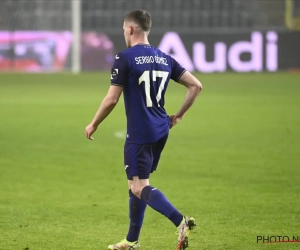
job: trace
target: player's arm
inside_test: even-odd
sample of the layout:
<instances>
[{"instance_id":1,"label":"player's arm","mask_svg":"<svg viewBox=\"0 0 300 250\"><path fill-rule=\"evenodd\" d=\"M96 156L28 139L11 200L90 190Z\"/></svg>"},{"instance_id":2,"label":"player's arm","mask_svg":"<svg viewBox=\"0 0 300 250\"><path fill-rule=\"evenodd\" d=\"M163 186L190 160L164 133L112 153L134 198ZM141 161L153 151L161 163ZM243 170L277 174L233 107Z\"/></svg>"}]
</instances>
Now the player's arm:
<instances>
[{"instance_id":1,"label":"player's arm","mask_svg":"<svg viewBox=\"0 0 300 250\"><path fill-rule=\"evenodd\" d=\"M128 79L128 62L126 58L123 54L118 54L115 58L111 73L111 85L106 96L103 100L100 106L91 123L86 127L85 132L86 137L91 140L94 139L90 136L97 130L98 125L109 115L116 105L123 90L124 85L125 86Z\"/></svg>"},{"instance_id":2,"label":"player's arm","mask_svg":"<svg viewBox=\"0 0 300 250\"><path fill-rule=\"evenodd\" d=\"M103 100L91 123L86 127L85 132L86 137L91 140L94 139L90 136L96 131L99 124L109 115L116 105L123 90L123 87L115 85L111 85L109 89L107 94Z\"/></svg>"},{"instance_id":3,"label":"player's arm","mask_svg":"<svg viewBox=\"0 0 300 250\"><path fill-rule=\"evenodd\" d=\"M170 116L171 122L170 126L171 128L177 124L183 117L188 110L192 105L202 89L202 85L199 80L195 77L189 72L185 71L178 80L179 83L183 85L188 89L187 92L185 99L182 105L176 115Z\"/></svg>"}]
</instances>

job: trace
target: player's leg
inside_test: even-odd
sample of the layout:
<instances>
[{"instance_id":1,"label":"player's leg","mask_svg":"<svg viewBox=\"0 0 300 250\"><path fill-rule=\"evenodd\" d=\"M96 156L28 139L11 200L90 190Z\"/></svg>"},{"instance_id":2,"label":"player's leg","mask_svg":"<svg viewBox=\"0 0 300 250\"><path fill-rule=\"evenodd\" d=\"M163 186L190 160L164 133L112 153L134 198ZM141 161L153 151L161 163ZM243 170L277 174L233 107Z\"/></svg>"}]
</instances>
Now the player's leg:
<instances>
[{"instance_id":1,"label":"player's leg","mask_svg":"<svg viewBox=\"0 0 300 250\"><path fill-rule=\"evenodd\" d=\"M142 200L135 196L131 188L133 180L132 181L133 176L138 175L138 169L139 161L143 161L144 158L148 156L142 153L146 150L143 148L147 146L144 145L130 144L125 144L124 151L124 161L126 173L128 181L129 191L129 215L130 221L128 233L126 239L131 242L134 242L138 240L141 228L143 223L144 215L147 204Z\"/></svg>"},{"instance_id":2,"label":"player's leg","mask_svg":"<svg viewBox=\"0 0 300 250\"><path fill-rule=\"evenodd\" d=\"M133 195L131 188L132 184L132 176L137 172L137 168L135 163L137 154L139 151L140 146L132 144L125 144L124 149L124 162L126 174L127 174L129 191L129 218L130 220L128 233L125 239L113 245L109 245L107 249L118 250L140 250L140 245L138 241L139 236L140 232L143 222L145 210L147 205L144 201Z\"/></svg>"},{"instance_id":3,"label":"player's leg","mask_svg":"<svg viewBox=\"0 0 300 250\"><path fill-rule=\"evenodd\" d=\"M144 218L144 215L147 204L132 193L131 186L132 181L128 179L129 193L129 218L130 220L128 233L126 237L126 238L129 242L133 242L138 241Z\"/></svg>"}]
</instances>

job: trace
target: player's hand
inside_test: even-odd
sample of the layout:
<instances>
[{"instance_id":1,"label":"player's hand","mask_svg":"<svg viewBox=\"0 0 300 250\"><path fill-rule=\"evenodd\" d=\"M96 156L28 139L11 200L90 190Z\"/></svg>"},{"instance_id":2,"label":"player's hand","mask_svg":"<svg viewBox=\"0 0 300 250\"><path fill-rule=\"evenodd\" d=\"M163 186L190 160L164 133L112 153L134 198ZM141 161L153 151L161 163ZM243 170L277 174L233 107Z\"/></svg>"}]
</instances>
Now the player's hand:
<instances>
[{"instance_id":1,"label":"player's hand","mask_svg":"<svg viewBox=\"0 0 300 250\"><path fill-rule=\"evenodd\" d=\"M89 124L85 129L85 135L87 139L91 140L95 139L92 137L92 135L97 129L97 126L93 125L94 124Z\"/></svg>"},{"instance_id":2,"label":"player's hand","mask_svg":"<svg viewBox=\"0 0 300 250\"><path fill-rule=\"evenodd\" d=\"M169 115L170 121L170 129L176 125L182 118L178 117L175 115L171 115L170 117Z\"/></svg>"}]
</instances>

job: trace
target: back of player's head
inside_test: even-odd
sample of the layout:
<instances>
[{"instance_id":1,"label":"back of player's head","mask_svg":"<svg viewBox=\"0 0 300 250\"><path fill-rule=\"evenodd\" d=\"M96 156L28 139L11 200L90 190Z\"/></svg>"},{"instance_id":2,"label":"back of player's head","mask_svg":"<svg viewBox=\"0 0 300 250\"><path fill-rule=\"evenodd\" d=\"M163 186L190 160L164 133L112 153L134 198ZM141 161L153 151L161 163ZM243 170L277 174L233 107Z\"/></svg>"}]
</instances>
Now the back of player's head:
<instances>
[{"instance_id":1,"label":"back of player's head","mask_svg":"<svg viewBox=\"0 0 300 250\"><path fill-rule=\"evenodd\" d=\"M140 10L135 10L129 13L125 16L124 21L131 21L137 24L143 31L148 32L150 31L152 24L151 16L150 15L147 11L139 9Z\"/></svg>"}]
</instances>

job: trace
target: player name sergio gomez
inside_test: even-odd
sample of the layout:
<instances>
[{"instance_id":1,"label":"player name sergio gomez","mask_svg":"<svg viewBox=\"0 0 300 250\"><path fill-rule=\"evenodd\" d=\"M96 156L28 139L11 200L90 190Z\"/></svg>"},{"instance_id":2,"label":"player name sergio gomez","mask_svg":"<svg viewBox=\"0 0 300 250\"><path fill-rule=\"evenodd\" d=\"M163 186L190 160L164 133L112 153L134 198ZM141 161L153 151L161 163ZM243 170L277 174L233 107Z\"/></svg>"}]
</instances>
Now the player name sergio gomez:
<instances>
[{"instance_id":1,"label":"player name sergio gomez","mask_svg":"<svg viewBox=\"0 0 300 250\"><path fill-rule=\"evenodd\" d=\"M137 56L139 57L135 57L135 60L136 64L142 64L151 63L155 63L162 64L168 66L168 63L167 58L163 57L156 56L152 57L154 56Z\"/></svg>"}]
</instances>

